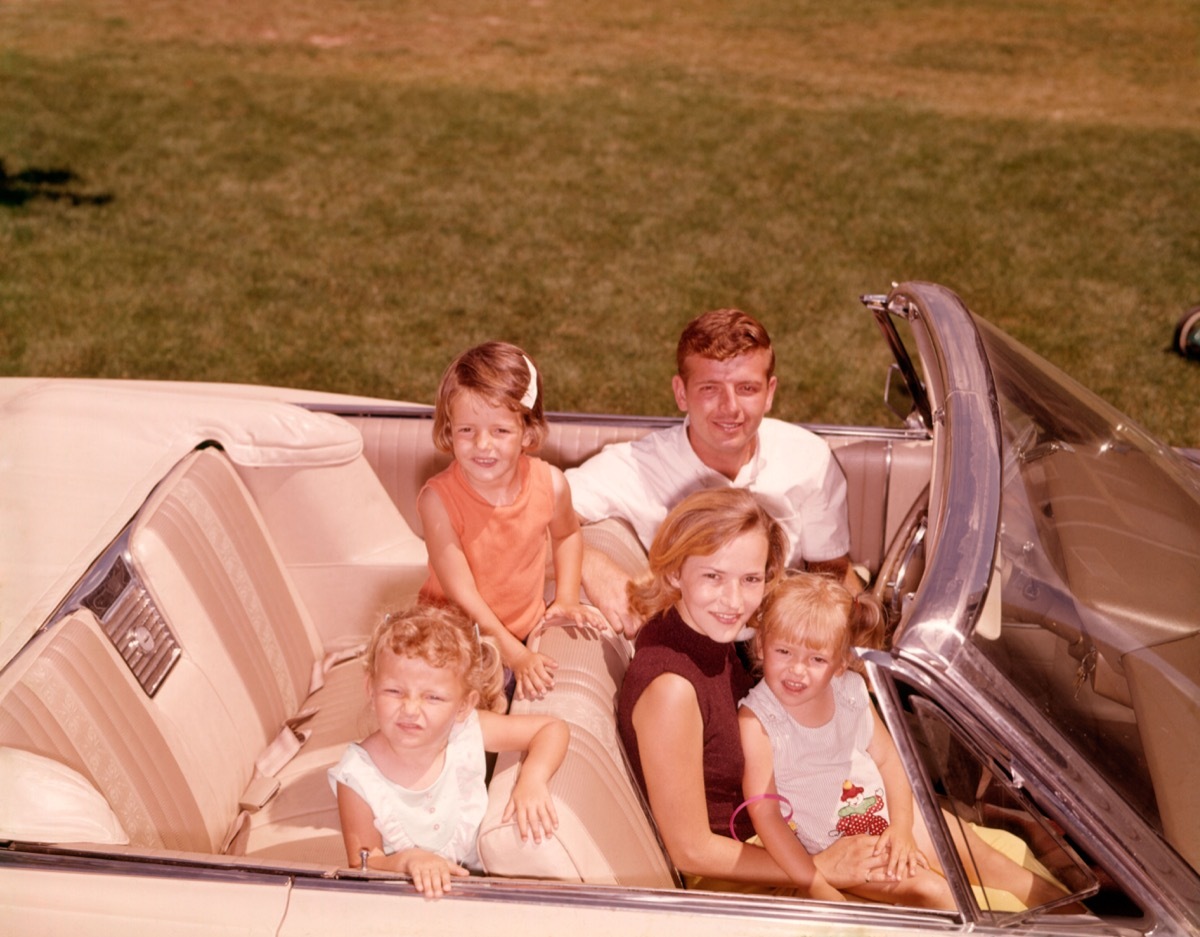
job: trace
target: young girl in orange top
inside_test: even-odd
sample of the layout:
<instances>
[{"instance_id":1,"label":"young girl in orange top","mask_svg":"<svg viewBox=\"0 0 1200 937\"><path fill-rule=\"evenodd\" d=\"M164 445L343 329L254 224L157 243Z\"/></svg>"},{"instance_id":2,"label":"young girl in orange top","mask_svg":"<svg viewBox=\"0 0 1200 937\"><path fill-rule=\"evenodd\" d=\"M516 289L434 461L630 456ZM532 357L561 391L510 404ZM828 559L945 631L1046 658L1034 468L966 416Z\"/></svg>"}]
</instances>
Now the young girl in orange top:
<instances>
[{"instance_id":1,"label":"young girl in orange top","mask_svg":"<svg viewBox=\"0 0 1200 937\"><path fill-rule=\"evenodd\" d=\"M514 674L516 698L540 698L553 687L555 661L526 647L524 642L541 622L564 619L583 625L607 626L600 612L579 602L583 541L565 477L559 469L528 454L538 448L547 433L539 374L533 362L515 345L490 341L459 354L443 375L435 403L434 442L440 450L454 454L454 463L429 481L417 499L429 555L430 575L421 592L422 599L457 603L499 645L504 666ZM547 536L551 545L556 584L555 601L548 609L543 598Z\"/></svg>"}]
</instances>

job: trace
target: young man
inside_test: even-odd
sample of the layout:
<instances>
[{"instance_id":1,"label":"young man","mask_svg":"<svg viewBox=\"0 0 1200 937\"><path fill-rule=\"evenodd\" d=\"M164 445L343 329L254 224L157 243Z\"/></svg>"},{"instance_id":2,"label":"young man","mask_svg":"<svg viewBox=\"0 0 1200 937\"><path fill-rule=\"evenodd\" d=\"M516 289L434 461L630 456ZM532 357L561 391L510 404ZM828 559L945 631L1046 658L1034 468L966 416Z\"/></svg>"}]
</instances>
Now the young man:
<instances>
[{"instance_id":1,"label":"young man","mask_svg":"<svg viewBox=\"0 0 1200 937\"><path fill-rule=\"evenodd\" d=\"M683 424L652 433L636 441L609 446L579 467L567 471L576 513L586 523L617 517L631 524L645 550L669 510L687 495L699 489L724 485L748 488L787 531L791 547L789 566L834 573L856 591L862 586L850 566L845 478L823 439L795 425L767 417L776 389L775 358L768 333L761 323L738 309L721 309L698 316L684 330L677 346L677 372L671 383L678 408L687 415ZM624 594L629 574L600 552L585 550L582 586L614 627L632 636L640 625L630 613Z\"/></svg>"}]
</instances>

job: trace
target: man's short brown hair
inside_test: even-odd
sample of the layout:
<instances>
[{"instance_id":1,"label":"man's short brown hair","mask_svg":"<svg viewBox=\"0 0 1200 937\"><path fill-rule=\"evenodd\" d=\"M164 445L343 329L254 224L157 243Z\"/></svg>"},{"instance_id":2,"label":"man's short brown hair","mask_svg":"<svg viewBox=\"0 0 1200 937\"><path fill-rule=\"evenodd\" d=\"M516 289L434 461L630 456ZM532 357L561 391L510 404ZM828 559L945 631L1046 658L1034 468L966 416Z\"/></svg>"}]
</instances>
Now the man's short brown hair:
<instances>
[{"instance_id":1,"label":"man's short brown hair","mask_svg":"<svg viewBox=\"0 0 1200 937\"><path fill-rule=\"evenodd\" d=\"M682 332L677 347L677 369L680 377L686 381L685 362L688 357L694 355L718 361L724 361L758 349L764 349L771 353L766 377L774 376L775 357L768 331L758 320L738 309L727 308L710 311L702 314L691 321Z\"/></svg>"}]
</instances>

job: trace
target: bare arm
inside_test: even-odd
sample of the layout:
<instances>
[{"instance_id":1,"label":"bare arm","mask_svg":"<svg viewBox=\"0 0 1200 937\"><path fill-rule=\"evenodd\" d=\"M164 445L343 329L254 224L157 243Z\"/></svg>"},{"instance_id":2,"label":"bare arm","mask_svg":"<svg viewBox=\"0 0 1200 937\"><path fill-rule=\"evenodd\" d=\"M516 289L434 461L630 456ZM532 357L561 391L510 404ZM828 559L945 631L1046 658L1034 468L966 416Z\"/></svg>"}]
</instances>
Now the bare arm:
<instances>
[{"instance_id":1,"label":"bare arm","mask_svg":"<svg viewBox=\"0 0 1200 937\"><path fill-rule=\"evenodd\" d=\"M592 603L600 610L613 630L633 638L644 623L629 609L627 590L630 578L611 558L599 551L585 546L584 550L581 575L583 587Z\"/></svg>"},{"instance_id":2,"label":"bare arm","mask_svg":"<svg viewBox=\"0 0 1200 937\"><path fill-rule=\"evenodd\" d=\"M926 858L916 846L914 835L914 802L911 786L892 739L878 714L872 705L871 714L873 726L872 739L868 747L868 752L877 765L884 784L884 791L889 817L889 827L880 838L878 851L887 854L887 870L889 878L906 878L929 866Z\"/></svg>"},{"instance_id":3,"label":"bare arm","mask_svg":"<svg viewBox=\"0 0 1200 937\"><path fill-rule=\"evenodd\" d=\"M528 839L531 834L537 843L551 836L558 825L557 813L548 787L549 781L564 760L569 740L567 724L558 718L546 715L504 715L480 710L479 715L486 751L526 751L513 792L502 816L502 820L516 819L522 839Z\"/></svg>"},{"instance_id":4,"label":"bare arm","mask_svg":"<svg viewBox=\"0 0 1200 937\"><path fill-rule=\"evenodd\" d=\"M466 869L434 853L417 848L404 849L390 855L385 855L381 836L374 824L374 815L368 804L348 786L339 782L337 789L338 810L349 867L358 868L361 862L361 853L366 850L368 867L410 875L417 890L433 898L438 898L451 889L451 880L455 877L464 877L469 874Z\"/></svg>"},{"instance_id":5,"label":"bare arm","mask_svg":"<svg viewBox=\"0 0 1200 937\"><path fill-rule=\"evenodd\" d=\"M693 686L684 678L670 673L657 677L642 694L632 713L650 806L672 863L684 872L718 879L787 886L791 880L763 848L713 833L709 826L703 770L703 722Z\"/></svg>"},{"instance_id":6,"label":"bare arm","mask_svg":"<svg viewBox=\"0 0 1200 937\"><path fill-rule=\"evenodd\" d=\"M554 493L554 511L549 528L555 573L555 600L547 611L546 619L565 618L577 624L601 628L607 625L602 614L580 603L580 589L584 550L583 538L579 522L572 505L570 490L565 477L559 469L551 467Z\"/></svg>"},{"instance_id":7,"label":"bare arm","mask_svg":"<svg viewBox=\"0 0 1200 937\"><path fill-rule=\"evenodd\" d=\"M339 817L347 858L347 867L358 868L361 862L361 851L365 850L371 855L370 866L378 868L384 867L383 863L374 861L376 856L380 860L384 860L382 837L374 823L373 812L367 803L347 785L339 782L337 786L337 797Z\"/></svg>"},{"instance_id":8,"label":"bare arm","mask_svg":"<svg viewBox=\"0 0 1200 937\"><path fill-rule=\"evenodd\" d=\"M826 881L812 858L784 818L777 800L765 797L747 806L757 834L770 855L794 883L812 897L825 900L845 900L843 896ZM739 724L746 763L743 784L744 794L748 800L761 794L777 795L771 744L761 723L750 708L743 706L739 712Z\"/></svg>"}]
</instances>

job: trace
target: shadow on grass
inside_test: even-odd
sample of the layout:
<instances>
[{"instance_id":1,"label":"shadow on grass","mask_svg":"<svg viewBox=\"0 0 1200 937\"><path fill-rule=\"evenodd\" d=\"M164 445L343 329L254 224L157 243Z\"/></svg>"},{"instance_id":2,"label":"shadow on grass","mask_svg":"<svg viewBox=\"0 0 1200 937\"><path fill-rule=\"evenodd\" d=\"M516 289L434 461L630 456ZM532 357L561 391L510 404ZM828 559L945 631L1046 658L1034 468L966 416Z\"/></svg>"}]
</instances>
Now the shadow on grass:
<instances>
[{"instance_id":1,"label":"shadow on grass","mask_svg":"<svg viewBox=\"0 0 1200 937\"><path fill-rule=\"evenodd\" d=\"M69 169L42 169L30 168L11 175L7 171L4 163L0 160L0 207L20 207L35 199L67 202L74 206L90 205L95 206L105 205L114 199L111 193L88 193L78 189L79 177Z\"/></svg>"}]
</instances>

